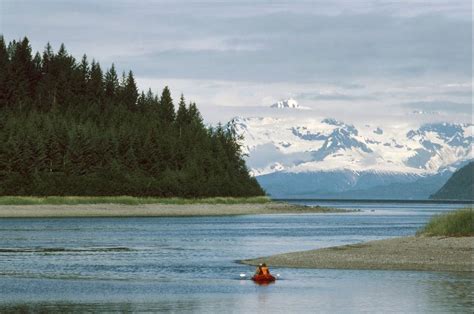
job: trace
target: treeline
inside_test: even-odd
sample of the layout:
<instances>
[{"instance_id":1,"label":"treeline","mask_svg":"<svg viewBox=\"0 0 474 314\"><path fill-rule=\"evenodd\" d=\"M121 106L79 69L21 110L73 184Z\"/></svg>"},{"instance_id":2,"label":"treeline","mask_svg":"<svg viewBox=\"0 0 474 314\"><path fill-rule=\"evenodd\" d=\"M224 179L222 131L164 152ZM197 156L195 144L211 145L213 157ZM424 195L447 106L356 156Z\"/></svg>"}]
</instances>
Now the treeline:
<instances>
[{"instance_id":1,"label":"treeline","mask_svg":"<svg viewBox=\"0 0 474 314\"><path fill-rule=\"evenodd\" d=\"M222 196L252 196L265 194L256 180L249 176L235 132L230 126L210 128L205 126L195 103L186 104L182 95L176 110L168 88L164 88L159 97L150 90L146 93L138 91L132 71L119 78L113 64L104 74L99 63L93 60L89 63L85 55L79 63L66 50L63 44L55 54L49 43L42 54L37 53L33 56L31 47L27 38L7 44L0 36L0 195L117 195L201 197Z\"/></svg>"}]
</instances>

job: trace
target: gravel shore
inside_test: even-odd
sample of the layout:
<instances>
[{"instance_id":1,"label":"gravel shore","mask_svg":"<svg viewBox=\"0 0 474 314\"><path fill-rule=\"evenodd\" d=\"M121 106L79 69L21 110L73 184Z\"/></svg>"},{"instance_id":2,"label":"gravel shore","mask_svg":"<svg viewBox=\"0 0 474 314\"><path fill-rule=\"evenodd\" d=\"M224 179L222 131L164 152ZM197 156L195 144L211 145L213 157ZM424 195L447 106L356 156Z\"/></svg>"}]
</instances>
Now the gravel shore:
<instances>
[{"instance_id":1,"label":"gravel shore","mask_svg":"<svg viewBox=\"0 0 474 314\"><path fill-rule=\"evenodd\" d=\"M0 218L69 217L156 217L179 216L216 216L235 215L258 214L318 213L345 212L347 210L334 209L322 207L308 207L276 202L269 202L260 204L188 204L184 205L174 204L157 204L135 205L107 204L65 205L0 205Z\"/></svg>"},{"instance_id":2,"label":"gravel shore","mask_svg":"<svg viewBox=\"0 0 474 314\"><path fill-rule=\"evenodd\" d=\"M409 237L396 238L342 246L299 252L289 253L241 261L245 264L254 265L264 262L270 266L279 267L310 268L339 269L368 269L391 270L415 270L438 271L457 271L470 272L474 271L473 265L474 251L474 237L440 237L413 236Z\"/></svg>"}]
</instances>

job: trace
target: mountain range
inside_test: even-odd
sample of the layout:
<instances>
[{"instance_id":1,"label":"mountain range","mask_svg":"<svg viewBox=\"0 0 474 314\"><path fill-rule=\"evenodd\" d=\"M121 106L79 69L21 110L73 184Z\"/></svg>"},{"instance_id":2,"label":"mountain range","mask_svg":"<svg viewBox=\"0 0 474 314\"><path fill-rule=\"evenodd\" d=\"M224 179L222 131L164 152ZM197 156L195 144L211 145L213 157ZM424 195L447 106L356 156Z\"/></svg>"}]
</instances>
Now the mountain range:
<instances>
[{"instance_id":1,"label":"mountain range","mask_svg":"<svg viewBox=\"0 0 474 314\"><path fill-rule=\"evenodd\" d=\"M455 170L468 162L472 158L473 124L439 122L416 125L401 123L391 125L363 124L356 125L332 118L300 118L288 116L289 117L237 117L232 120L236 132L243 137L242 147L252 174L272 197L283 198L296 197L319 198L370 198L393 199L426 199L443 185ZM275 110L298 108L296 101L292 100L290 106L272 105Z\"/></svg>"}]
</instances>

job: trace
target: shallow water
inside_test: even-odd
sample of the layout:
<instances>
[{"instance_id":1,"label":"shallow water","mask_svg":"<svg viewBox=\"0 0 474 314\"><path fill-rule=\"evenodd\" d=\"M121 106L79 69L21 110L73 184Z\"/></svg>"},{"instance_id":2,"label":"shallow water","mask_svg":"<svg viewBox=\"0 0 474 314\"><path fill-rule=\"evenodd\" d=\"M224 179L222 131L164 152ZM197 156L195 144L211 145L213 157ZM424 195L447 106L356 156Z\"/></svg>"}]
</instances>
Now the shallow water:
<instances>
[{"instance_id":1,"label":"shallow water","mask_svg":"<svg viewBox=\"0 0 474 314\"><path fill-rule=\"evenodd\" d=\"M450 204L331 203L326 205L348 208L359 208L361 212L338 214L265 215L254 216L163 218L0 219L0 310L34 311L163 311L186 312L269 312L276 313L303 312L471 312L474 306L474 277L467 273L394 271L322 270L277 268L271 271L281 274L281 279L269 286L257 286L252 281L239 279L239 273L246 273L248 278L253 271L253 267L237 264L236 260L279 253L317 248L413 234L434 214L460 207Z\"/></svg>"}]
</instances>

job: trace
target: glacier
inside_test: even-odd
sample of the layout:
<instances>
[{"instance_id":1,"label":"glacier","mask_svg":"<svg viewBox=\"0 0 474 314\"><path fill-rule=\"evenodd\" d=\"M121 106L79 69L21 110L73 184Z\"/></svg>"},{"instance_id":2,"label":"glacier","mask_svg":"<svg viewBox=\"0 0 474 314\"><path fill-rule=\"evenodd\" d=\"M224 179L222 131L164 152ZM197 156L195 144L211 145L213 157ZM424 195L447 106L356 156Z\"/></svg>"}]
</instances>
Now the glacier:
<instances>
[{"instance_id":1,"label":"glacier","mask_svg":"<svg viewBox=\"0 0 474 314\"><path fill-rule=\"evenodd\" d=\"M405 123L375 125L369 124L353 124L331 118L298 118L290 117L236 117L231 122L237 134L243 138L241 143L250 171L272 197L349 198L425 199L445 182L453 171L473 158L473 125L441 122L416 125Z\"/></svg>"}]
</instances>

